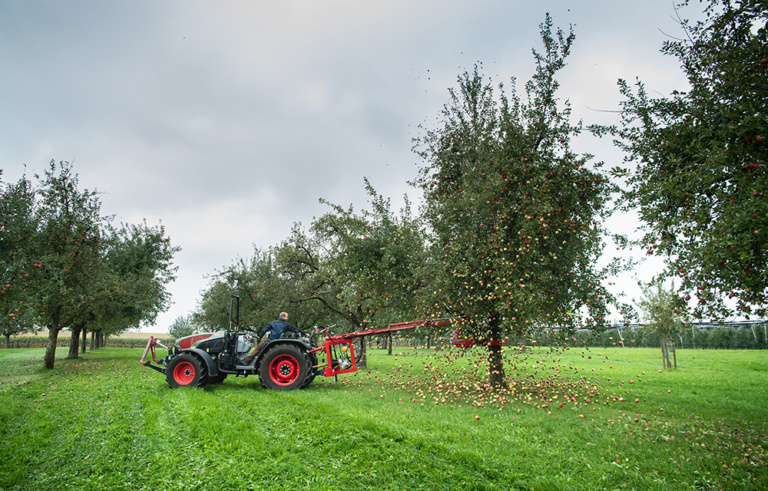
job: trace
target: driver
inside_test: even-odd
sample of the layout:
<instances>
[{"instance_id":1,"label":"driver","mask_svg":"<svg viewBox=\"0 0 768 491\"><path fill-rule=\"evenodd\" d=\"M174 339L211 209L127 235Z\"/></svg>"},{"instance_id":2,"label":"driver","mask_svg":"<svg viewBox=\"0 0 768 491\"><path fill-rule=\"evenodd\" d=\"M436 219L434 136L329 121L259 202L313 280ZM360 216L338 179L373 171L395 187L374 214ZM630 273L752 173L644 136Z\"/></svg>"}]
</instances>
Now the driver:
<instances>
[{"instance_id":1,"label":"driver","mask_svg":"<svg viewBox=\"0 0 768 491\"><path fill-rule=\"evenodd\" d=\"M306 337L308 334L292 325L288 321L288 314L285 312L281 312L278 319L268 324L258 333L257 338L260 339L269 331L269 334L267 338L262 340L257 344L252 352L243 359L244 364L249 365L269 341L280 339L284 335L287 330Z\"/></svg>"}]
</instances>

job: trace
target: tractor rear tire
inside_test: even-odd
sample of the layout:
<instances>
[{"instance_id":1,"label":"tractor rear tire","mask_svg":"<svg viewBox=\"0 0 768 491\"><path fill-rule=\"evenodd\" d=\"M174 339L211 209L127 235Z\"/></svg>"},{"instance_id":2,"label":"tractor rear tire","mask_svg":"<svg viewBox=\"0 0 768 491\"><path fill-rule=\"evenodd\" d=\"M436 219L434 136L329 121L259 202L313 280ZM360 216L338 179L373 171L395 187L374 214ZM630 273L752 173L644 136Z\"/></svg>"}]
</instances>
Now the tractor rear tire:
<instances>
[{"instance_id":1,"label":"tractor rear tire","mask_svg":"<svg viewBox=\"0 0 768 491\"><path fill-rule=\"evenodd\" d=\"M169 362L166 368L166 380L171 388L182 387L192 387L201 386L205 384L207 377L207 369L199 358L193 355L184 353L178 356Z\"/></svg>"},{"instance_id":2,"label":"tractor rear tire","mask_svg":"<svg viewBox=\"0 0 768 491\"><path fill-rule=\"evenodd\" d=\"M304 383L310 370L309 369L305 353L295 346L287 345L278 345L267 352L261 360L259 371L259 377L262 385L270 389L287 391L300 388Z\"/></svg>"},{"instance_id":3,"label":"tractor rear tire","mask_svg":"<svg viewBox=\"0 0 768 491\"><path fill-rule=\"evenodd\" d=\"M308 353L306 359L307 357L307 362L309 367L309 371L307 376L304 382L300 388L304 388L311 384L315 377L316 376L314 367L318 364L317 356L313 353Z\"/></svg>"}]
</instances>

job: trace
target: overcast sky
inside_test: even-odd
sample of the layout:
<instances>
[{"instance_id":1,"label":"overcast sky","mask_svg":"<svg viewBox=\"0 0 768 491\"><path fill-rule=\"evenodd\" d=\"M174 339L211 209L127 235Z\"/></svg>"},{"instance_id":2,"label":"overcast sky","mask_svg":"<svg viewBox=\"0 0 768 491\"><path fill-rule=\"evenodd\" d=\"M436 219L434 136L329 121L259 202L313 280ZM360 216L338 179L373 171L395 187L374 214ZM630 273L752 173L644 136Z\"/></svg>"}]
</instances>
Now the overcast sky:
<instances>
[{"instance_id":1,"label":"overcast sky","mask_svg":"<svg viewBox=\"0 0 768 491\"><path fill-rule=\"evenodd\" d=\"M165 331L173 320L194 310L208 275L253 252L253 247L266 248L285 239L294 222L306 224L329 209L317 202L321 198L343 205L365 206L364 176L398 208L405 192L416 202L421 194L407 185L421 164L412 150L412 139L423 134L420 125L432 126L459 74L479 62L496 83L517 77L520 90L534 69L531 49L540 47L539 25L549 11L557 27L573 26L577 39L561 77L561 98L570 99L576 117L586 124L615 122L618 103L617 78L642 79L651 93L667 94L686 85L677 61L658 52L664 40L679 33L672 0L557 0L523 1L391 0L378 2L342 0L144 1L68 1L0 0L0 165L5 183L44 170L51 160L73 162L82 187L101 191L102 212L127 223L162 223L180 252L177 256L178 280L170 286L174 304L147 332ZM622 158L608 142L583 137L576 148L612 165ZM702 7L696 2L681 13L697 18ZM635 224L616 220L626 232ZM621 279L631 293L633 280Z\"/></svg>"}]
</instances>

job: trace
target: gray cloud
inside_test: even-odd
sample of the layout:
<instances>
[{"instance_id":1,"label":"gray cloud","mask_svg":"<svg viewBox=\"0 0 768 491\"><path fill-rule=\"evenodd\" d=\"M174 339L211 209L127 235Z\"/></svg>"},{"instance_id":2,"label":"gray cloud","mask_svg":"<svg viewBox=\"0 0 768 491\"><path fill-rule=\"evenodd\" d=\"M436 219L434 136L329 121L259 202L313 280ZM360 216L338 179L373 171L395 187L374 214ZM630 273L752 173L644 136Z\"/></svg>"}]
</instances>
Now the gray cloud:
<instances>
[{"instance_id":1,"label":"gray cloud","mask_svg":"<svg viewBox=\"0 0 768 491\"><path fill-rule=\"evenodd\" d=\"M659 29L675 33L670 1L639 2L546 0L541 2L402 0L386 2L320 1L124 1L0 1L0 130L3 135L0 160L6 182L18 178L24 170L41 172L51 159L74 161L84 187L102 190L103 211L123 221L162 221L183 252L178 256L179 279L173 286L175 307L159 319L156 329L165 330L173 319L190 311L205 283L203 276L252 251L253 244L264 249L286 237L293 221L306 223L327 210L317 200L322 197L341 205L365 206L364 175L396 203L406 191L415 200L419 194L405 183L415 176L417 157L411 152L412 138L421 134L419 124L432 125L459 73L480 62L497 83L515 76L523 83L534 69L530 49L539 45L538 26L548 10L559 27L574 24L577 37L570 63L562 78L562 98L571 100L577 119L609 121L616 116L588 109L615 109L618 99L615 79L640 77L649 82L649 89L668 92L683 82L674 60L666 60L657 52L665 38ZM606 143L586 140L579 146L605 160L620 158Z\"/></svg>"}]
</instances>

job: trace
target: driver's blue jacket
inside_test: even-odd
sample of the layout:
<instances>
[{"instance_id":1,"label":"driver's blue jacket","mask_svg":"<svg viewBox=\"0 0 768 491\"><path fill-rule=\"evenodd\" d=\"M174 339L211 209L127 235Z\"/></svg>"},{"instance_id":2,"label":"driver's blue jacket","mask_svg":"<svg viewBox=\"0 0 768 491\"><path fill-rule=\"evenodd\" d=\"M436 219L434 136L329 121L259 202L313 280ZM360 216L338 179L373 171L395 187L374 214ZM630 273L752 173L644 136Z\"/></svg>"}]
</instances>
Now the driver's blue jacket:
<instances>
[{"instance_id":1,"label":"driver's blue jacket","mask_svg":"<svg viewBox=\"0 0 768 491\"><path fill-rule=\"evenodd\" d=\"M287 330L299 334L303 334L303 332L290 324L284 319L280 318L272 322L263 328L257 338L261 338L269 331L271 331L268 336L270 340L276 340L281 338Z\"/></svg>"}]
</instances>

